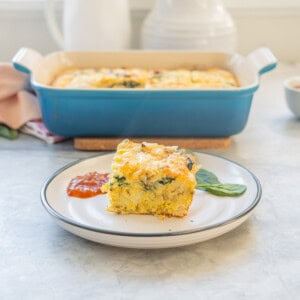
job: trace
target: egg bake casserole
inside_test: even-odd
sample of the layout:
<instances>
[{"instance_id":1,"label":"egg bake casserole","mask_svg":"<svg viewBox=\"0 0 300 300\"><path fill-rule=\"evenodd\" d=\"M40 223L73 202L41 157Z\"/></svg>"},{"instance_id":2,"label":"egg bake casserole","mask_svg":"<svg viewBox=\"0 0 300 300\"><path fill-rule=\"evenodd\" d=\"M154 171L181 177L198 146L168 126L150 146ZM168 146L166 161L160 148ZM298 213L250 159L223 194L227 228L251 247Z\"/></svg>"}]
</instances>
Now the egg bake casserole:
<instances>
[{"instance_id":1,"label":"egg bake casserole","mask_svg":"<svg viewBox=\"0 0 300 300\"><path fill-rule=\"evenodd\" d=\"M238 82L234 75L230 72L226 70L218 68L211 68L207 70L193 70L183 69L167 70L163 69L159 70L149 70L138 68L86 68L82 69L74 68L73 69L69 69L58 75L51 84L53 87L64 88L89 88L93 89L102 88L142 88L146 89L165 88L185 88L196 89L211 88L228 89L238 87Z\"/></svg>"},{"instance_id":2,"label":"egg bake casserole","mask_svg":"<svg viewBox=\"0 0 300 300\"><path fill-rule=\"evenodd\" d=\"M165 216L184 217L187 213L193 198L195 186L196 186L195 174L199 168L196 163L195 157L184 150L174 146L165 146L154 143L138 143L128 140L124 140L118 146L112 162L112 171L109 182L106 186L110 203L107 209L112 212L123 214L147 214L161 216Z\"/></svg>"}]
</instances>

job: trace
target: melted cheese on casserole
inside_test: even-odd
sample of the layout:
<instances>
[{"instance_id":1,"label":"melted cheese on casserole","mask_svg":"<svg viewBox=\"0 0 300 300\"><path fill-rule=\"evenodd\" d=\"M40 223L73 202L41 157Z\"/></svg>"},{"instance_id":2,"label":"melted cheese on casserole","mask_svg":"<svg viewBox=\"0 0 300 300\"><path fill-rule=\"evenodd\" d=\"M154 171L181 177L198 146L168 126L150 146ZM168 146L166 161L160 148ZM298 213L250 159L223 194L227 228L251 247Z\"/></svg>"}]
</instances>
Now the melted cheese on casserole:
<instances>
[{"instance_id":1,"label":"melted cheese on casserole","mask_svg":"<svg viewBox=\"0 0 300 300\"><path fill-rule=\"evenodd\" d=\"M150 214L162 216L171 216L182 217L186 215L192 200L196 183L195 177L195 173L198 169L194 156L175 146L173 147L160 145L155 143L135 143L129 140L125 140L119 144L112 165L112 172L108 186L108 194L110 201L109 211L126 214Z\"/></svg>"},{"instance_id":2,"label":"melted cheese on casserole","mask_svg":"<svg viewBox=\"0 0 300 300\"><path fill-rule=\"evenodd\" d=\"M190 70L186 69L166 70L148 70L137 68L115 68L111 69L107 68L91 69L73 69L75 68L67 70L56 77L51 86L62 88L140 88L152 89L157 88L225 88L225 89L238 87L238 82L231 72L218 68L213 68L206 70Z\"/></svg>"}]
</instances>

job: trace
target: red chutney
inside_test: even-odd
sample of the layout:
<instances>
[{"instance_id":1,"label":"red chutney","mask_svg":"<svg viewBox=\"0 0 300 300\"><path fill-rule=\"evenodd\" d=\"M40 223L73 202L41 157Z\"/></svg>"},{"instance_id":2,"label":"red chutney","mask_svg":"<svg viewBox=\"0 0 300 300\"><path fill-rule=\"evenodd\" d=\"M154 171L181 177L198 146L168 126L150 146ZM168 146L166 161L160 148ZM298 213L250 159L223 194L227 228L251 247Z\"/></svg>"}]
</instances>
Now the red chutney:
<instances>
[{"instance_id":1,"label":"red chutney","mask_svg":"<svg viewBox=\"0 0 300 300\"><path fill-rule=\"evenodd\" d=\"M96 195L103 194L105 193L101 191L101 188L104 184L108 182L109 177L108 173L101 174L96 172L91 172L84 175L75 177L70 182L67 188L67 193L69 196L81 198L87 198L95 196Z\"/></svg>"}]
</instances>

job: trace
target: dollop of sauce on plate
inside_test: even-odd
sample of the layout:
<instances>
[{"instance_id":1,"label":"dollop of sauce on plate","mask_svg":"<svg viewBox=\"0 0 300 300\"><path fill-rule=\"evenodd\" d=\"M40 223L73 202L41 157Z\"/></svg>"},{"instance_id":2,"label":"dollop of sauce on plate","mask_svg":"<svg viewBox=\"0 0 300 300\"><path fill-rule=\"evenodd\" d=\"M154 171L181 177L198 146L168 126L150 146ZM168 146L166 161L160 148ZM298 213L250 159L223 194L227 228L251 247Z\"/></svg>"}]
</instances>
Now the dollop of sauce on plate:
<instances>
[{"instance_id":1,"label":"dollop of sauce on plate","mask_svg":"<svg viewBox=\"0 0 300 300\"><path fill-rule=\"evenodd\" d=\"M89 173L79 176L77 176L71 180L67 188L67 194L72 197L83 198L87 198L95 196L101 194L106 193L101 190L102 186L108 182L109 178L109 174L105 173L101 174L97 172L89 172Z\"/></svg>"}]
</instances>

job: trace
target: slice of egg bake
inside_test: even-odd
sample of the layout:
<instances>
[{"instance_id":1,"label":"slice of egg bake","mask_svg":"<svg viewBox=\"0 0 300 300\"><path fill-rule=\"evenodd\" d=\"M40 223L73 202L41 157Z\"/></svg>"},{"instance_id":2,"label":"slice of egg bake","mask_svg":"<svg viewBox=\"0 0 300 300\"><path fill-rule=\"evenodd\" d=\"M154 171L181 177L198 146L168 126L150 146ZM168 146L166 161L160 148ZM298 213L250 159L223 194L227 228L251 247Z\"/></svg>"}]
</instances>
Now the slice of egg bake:
<instances>
[{"instance_id":1,"label":"slice of egg bake","mask_svg":"<svg viewBox=\"0 0 300 300\"><path fill-rule=\"evenodd\" d=\"M164 216L184 217L187 213L193 198L195 186L196 186L195 174L199 167L197 166L195 157L184 150L174 146L165 146L154 143L138 143L128 140L124 140L118 145L117 150L112 163L112 171L109 182L107 186L110 203L107 209L112 212L123 214L146 214Z\"/></svg>"}]
</instances>

